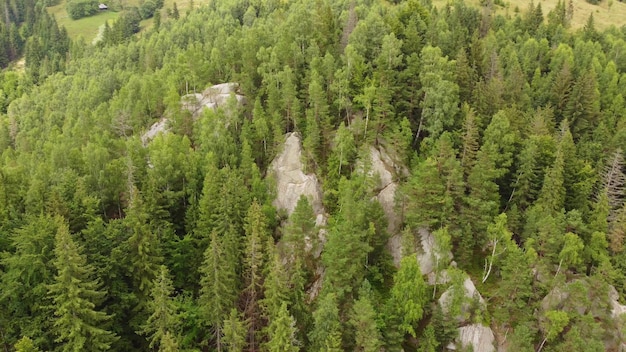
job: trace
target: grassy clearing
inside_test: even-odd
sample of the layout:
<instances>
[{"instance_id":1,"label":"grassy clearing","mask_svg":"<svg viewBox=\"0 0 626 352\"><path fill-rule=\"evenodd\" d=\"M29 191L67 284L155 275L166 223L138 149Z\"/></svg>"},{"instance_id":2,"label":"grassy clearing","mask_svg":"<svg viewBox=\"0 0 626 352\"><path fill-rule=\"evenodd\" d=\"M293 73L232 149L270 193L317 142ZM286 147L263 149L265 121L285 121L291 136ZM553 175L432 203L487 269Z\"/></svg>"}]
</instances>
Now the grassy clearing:
<instances>
[{"instance_id":1,"label":"grassy clearing","mask_svg":"<svg viewBox=\"0 0 626 352\"><path fill-rule=\"evenodd\" d=\"M109 11L102 11L93 16L88 17L77 20L74 20L69 17L65 9L66 5L65 1L61 1L59 4L48 8L48 12L52 15L54 15L59 26L64 26L68 32L70 38L75 39L82 37L88 42L90 42L97 36L99 27L107 22L112 23L119 16L119 12Z\"/></svg>"},{"instance_id":2,"label":"grassy clearing","mask_svg":"<svg viewBox=\"0 0 626 352\"><path fill-rule=\"evenodd\" d=\"M604 29L614 25L618 27L626 25L626 4L615 0L603 0L597 5L593 5L584 0L573 0L574 10L574 15L572 21L572 29L576 30L583 27L591 13L593 13L596 27L598 29ZM494 5L497 14L514 16L517 8L521 13L527 12L530 2L527 0L504 0L505 7ZM558 0L534 0L535 5L541 4L544 15L544 18L557 4ZM436 6L440 7L449 2L448 0L432 0ZM480 6L479 0L464 0L469 4L476 6ZM565 0L567 4L569 0Z\"/></svg>"},{"instance_id":3,"label":"grassy clearing","mask_svg":"<svg viewBox=\"0 0 626 352\"><path fill-rule=\"evenodd\" d=\"M84 38L86 42L91 42L98 34L100 27L104 25L107 20L111 24L118 18L121 12L117 12L112 10L102 11L93 16L88 17L77 20L70 19L66 11L66 0L61 0L59 4L47 8L48 12L55 17L58 24L66 28L71 39ZM180 16L185 16L186 12L192 8L197 8L212 1L210 0L165 0L163 8L160 10L163 21L167 19L167 11L173 9L174 3L176 3ZM140 22L142 32L149 29L153 26L153 19L151 18ZM127 7L134 6L138 6L138 0L126 0L123 5ZM106 0L101 2L108 3Z\"/></svg>"}]
</instances>

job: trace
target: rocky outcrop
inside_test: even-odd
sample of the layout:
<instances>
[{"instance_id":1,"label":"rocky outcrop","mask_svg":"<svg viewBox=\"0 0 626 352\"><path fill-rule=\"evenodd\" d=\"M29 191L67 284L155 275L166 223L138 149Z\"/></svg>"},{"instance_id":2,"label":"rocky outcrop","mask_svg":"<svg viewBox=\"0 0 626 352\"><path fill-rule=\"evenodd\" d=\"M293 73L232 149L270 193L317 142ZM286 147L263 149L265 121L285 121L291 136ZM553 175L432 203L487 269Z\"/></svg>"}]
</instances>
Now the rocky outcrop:
<instances>
[{"instance_id":1,"label":"rocky outcrop","mask_svg":"<svg viewBox=\"0 0 626 352\"><path fill-rule=\"evenodd\" d=\"M214 110L220 107L226 107L229 100L233 94L239 105L245 103L245 97L241 95L237 94L238 87L238 83L224 83L209 87L201 93L190 94L186 95L182 98L183 104L183 108L189 110L194 118L196 118L200 116L205 109L212 109Z\"/></svg>"},{"instance_id":2,"label":"rocky outcrop","mask_svg":"<svg viewBox=\"0 0 626 352\"><path fill-rule=\"evenodd\" d=\"M293 212L301 196L306 196L309 200L314 211L318 219L318 225L323 222L324 212L322 204L322 189L315 174L305 174L304 167L301 160L302 154L301 138L299 133L288 133L286 138L282 152L273 160L270 166L270 170L275 180L276 186L277 196L273 203L276 208L286 210L289 215Z\"/></svg>"},{"instance_id":3,"label":"rocky outcrop","mask_svg":"<svg viewBox=\"0 0 626 352\"><path fill-rule=\"evenodd\" d=\"M473 352L495 352L494 341L495 340L493 332L490 328L480 324L471 324L473 325L462 326L459 330L458 344L463 348L467 348L471 347ZM448 350L456 350L456 346L452 344L447 347Z\"/></svg>"},{"instance_id":4,"label":"rocky outcrop","mask_svg":"<svg viewBox=\"0 0 626 352\"><path fill-rule=\"evenodd\" d=\"M370 166L369 175L378 178L378 182L376 186L377 193L376 198L381 205L386 216L388 223L387 231L390 236L387 246L394 260L395 265L398 267L402 256L401 239L399 232L401 224L401 218L398 214L395 204L395 196L398 185L394 180L395 176L400 173L407 173L406 169L398 165L384 149L380 148L370 147Z\"/></svg>"},{"instance_id":5,"label":"rocky outcrop","mask_svg":"<svg viewBox=\"0 0 626 352\"><path fill-rule=\"evenodd\" d=\"M286 134L283 149L270 165L269 171L275 182L277 196L273 203L276 208L286 211L288 215L292 214L297 205L299 199L303 196L307 197L316 216L316 226L322 226L326 225L326 216L322 201L323 194L321 186L315 174L305 174L302 159L302 152L301 137L299 133L295 132ZM307 292L309 301L313 301L321 290L325 272L323 266L319 265L316 269L313 283ZM313 257L320 258L322 246L314 246L311 238L304 238L306 251L313 251ZM321 243L325 242L325 228L320 228L318 236Z\"/></svg>"},{"instance_id":6,"label":"rocky outcrop","mask_svg":"<svg viewBox=\"0 0 626 352\"><path fill-rule=\"evenodd\" d=\"M623 305L619 303L619 295L617 291L614 286L609 286L609 300L611 307L611 314L614 319L621 317L622 315L626 313L626 305Z\"/></svg>"},{"instance_id":7,"label":"rocky outcrop","mask_svg":"<svg viewBox=\"0 0 626 352\"><path fill-rule=\"evenodd\" d=\"M418 231L421 245L421 249L418 250L417 256L422 274L427 276L430 285L445 283L449 281L447 273L443 269L438 278L435 272L437 266L441 269L447 268L453 257L452 252L442 253L436 249L437 244L434 237L431 232L424 228L420 228Z\"/></svg>"},{"instance_id":8,"label":"rocky outcrop","mask_svg":"<svg viewBox=\"0 0 626 352\"><path fill-rule=\"evenodd\" d=\"M205 109L211 109L215 110L220 107L226 107L229 99L233 94L239 105L245 104L245 97L236 93L238 88L238 83L223 83L208 88L200 94L190 94L186 95L181 98L183 109L189 110L194 118L198 118ZM153 139L160 133L166 133L170 130L168 128L169 118L163 117L152 125L141 137L142 142L144 146Z\"/></svg>"},{"instance_id":9,"label":"rocky outcrop","mask_svg":"<svg viewBox=\"0 0 626 352\"><path fill-rule=\"evenodd\" d=\"M441 296L438 301L444 313L449 313L453 304L459 300L459 295L463 295L461 298L461 314L455 318L461 323L467 322L471 312L475 305L475 301L479 303L478 309L485 309L485 301L476 288L472 280L467 276L460 287L454 285L447 289ZM462 292L457 291L462 288Z\"/></svg>"},{"instance_id":10,"label":"rocky outcrop","mask_svg":"<svg viewBox=\"0 0 626 352\"><path fill-rule=\"evenodd\" d=\"M151 140L155 138L158 134L163 133L168 131L168 126L169 120L166 118L161 118L161 119L152 125L148 131L144 133L141 137L142 142L144 146Z\"/></svg>"}]
</instances>

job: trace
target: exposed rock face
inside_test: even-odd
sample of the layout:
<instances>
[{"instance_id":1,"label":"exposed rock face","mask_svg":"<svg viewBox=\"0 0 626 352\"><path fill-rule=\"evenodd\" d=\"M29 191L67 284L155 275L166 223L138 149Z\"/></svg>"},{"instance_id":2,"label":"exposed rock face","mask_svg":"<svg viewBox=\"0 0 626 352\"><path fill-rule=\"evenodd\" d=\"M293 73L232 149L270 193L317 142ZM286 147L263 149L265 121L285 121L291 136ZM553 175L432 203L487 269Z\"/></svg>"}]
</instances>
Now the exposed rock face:
<instances>
[{"instance_id":1,"label":"exposed rock face","mask_svg":"<svg viewBox=\"0 0 626 352\"><path fill-rule=\"evenodd\" d=\"M626 305L623 305L619 303L618 298L619 300L619 295L615 288L616 287L610 286L609 289L609 300L611 307L611 314L614 319L617 318L621 317L622 314L626 313Z\"/></svg>"},{"instance_id":2,"label":"exposed rock face","mask_svg":"<svg viewBox=\"0 0 626 352\"><path fill-rule=\"evenodd\" d=\"M421 247L421 251L418 251L417 258L419 262L422 275L427 275L429 284L432 285L436 283L439 284L444 283L448 281L448 277L444 270L437 279L435 271L437 265L441 268L446 268L454 256L449 252L442 254L435 250L436 243L433 235L426 228L420 228L418 232L420 237Z\"/></svg>"},{"instance_id":3,"label":"exposed rock face","mask_svg":"<svg viewBox=\"0 0 626 352\"><path fill-rule=\"evenodd\" d=\"M495 339L492 330L488 327L478 324L471 324L473 325L464 326L459 329L459 343L465 348L471 346L474 352L495 352L494 341Z\"/></svg>"},{"instance_id":4,"label":"exposed rock face","mask_svg":"<svg viewBox=\"0 0 626 352\"><path fill-rule=\"evenodd\" d=\"M302 153L301 138L299 133L288 133L286 137L283 151L275 158L270 166L270 169L276 180L277 196L274 202L274 206L278 209L285 209L289 215L294 211L298 201L302 195L307 196L317 217L318 226L323 220L324 210L322 204L322 190L317 178L314 174L305 174L303 165L301 161Z\"/></svg>"},{"instance_id":5,"label":"exposed rock face","mask_svg":"<svg viewBox=\"0 0 626 352\"><path fill-rule=\"evenodd\" d=\"M183 109L189 110L194 118L198 118L205 109L211 109L215 110L220 107L227 106L228 99L231 97L231 93L236 93L238 87L238 83L223 83L208 88L201 94L189 94L182 97L182 105ZM151 140L155 138L160 133L164 133L168 132L168 127L169 119L163 117L151 126L149 130L142 135L141 139L144 146ZM245 97L241 95L235 94L235 98L240 105L245 103Z\"/></svg>"},{"instance_id":6,"label":"exposed rock face","mask_svg":"<svg viewBox=\"0 0 626 352\"><path fill-rule=\"evenodd\" d=\"M144 146L151 140L155 138L158 134L163 133L168 131L168 124L169 120L166 118L161 118L161 119L152 125L148 131L144 133L141 137L142 142Z\"/></svg>"},{"instance_id":7,"label":"exposed rock face","mask_svg":"<svg viewBox=\"0 0 626 352\"><path fill-rule=\"evenodd\" d=\"M463 282L463 290L464 298L461 307L462 314L456 319L463 323L466 319L465 317L467 312L471 309L471 300L477 300L484 308L485 301L476 288L472 280L467 276ZM455 293L453 287L451 287L443 293L440 298L438 302L444 312L449 312L450 306L453 302Z\"/></svg>"},{"instance_id":8,"label":"exposed rock face","mask_svg":"<svg viewBox=\"0 0 626 352\"><path fill-rule=\"evenodd\" d=\"M245 103L245 97L236 93L238 87L238 83L223 83L208 88L200 94L199 93L189 94L183 97L183 107L191 112L194 118L196 118L206 109L215 109L225 106L233 93L239 105Z\"/></svg>"},{"instance_id":9,"label":"exposed rock face","mask_svg":"<svg viewBox=\"0 0 626 352\"><path fill-rule=\"evenodd\" d=\"M384 149L378 149L374 147L370 147L371 168L369 172L369 176L377 176L379 179L377 186L378 193L376 197L383 209L388 221L387 233L391 236L387 246L394 260L395 265L399 266L402 255L401 246L401 238L399 234L401 219L396 210L395 203L395 196L398 185L394 180L394 175L401 172L407 172L402 167L398 166L386 152Z\"/></svg>"},{"instance_id":10,"label":"exposed rock face","mask_svg":"<svg viewBox=\"0 0 626 352\"><path fill-rule=\"evenodd\" d=\"M302 152L301 137L299 133L288 133L282 151L272 162L269 169L275 180L276 190L277 196L273 203L276 208L286 210L289 216L293 213L301 196L306 196L310 203L316 216L316 226L324 226L326 223L326 215L322 203L322 199L323 195L321 186L315 174L305 174L302 162ZM307 293L310 301L315 300L321 289L325 272L323 266L317 266L314 281ZM312 242L310 238L304 238L306 245L305 247L307 251L313 250L313 257L318 258L321 254L322 246L313 247ZM325 229L321 228L318 234L321 243L325 242Z\"/></svg>"}]
</instances>

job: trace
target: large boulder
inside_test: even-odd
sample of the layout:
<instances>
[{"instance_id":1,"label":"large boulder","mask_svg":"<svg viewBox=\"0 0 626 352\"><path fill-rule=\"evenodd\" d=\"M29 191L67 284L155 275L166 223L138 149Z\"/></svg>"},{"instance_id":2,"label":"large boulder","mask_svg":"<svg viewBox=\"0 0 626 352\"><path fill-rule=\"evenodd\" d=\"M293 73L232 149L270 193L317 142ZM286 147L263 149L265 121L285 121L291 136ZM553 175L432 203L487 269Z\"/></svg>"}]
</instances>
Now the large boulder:
<instances>
[{"instance_id":1,"label":"large boulder","mask_svg":"<svg viewBox=\"0 0 626 352\"><path fill-rule=\"evenodd\" d=\"M443 253L436 248L437 244L433 235L425 228L420 228L418 231L421 247L418 251L417 258L419 262L422 275L427 275L429 284L433 285L434 283L441 284L447 282L449 279L445 270L437 277L435 270L438 266L440 269L447 268L453 257L452 253L450 251Z\"/></svg>"},{"instance_id":2,"label":"large boulder","mask_svg":"<svg viewBox=\"0 0 626 352\"><path fill-rule=\"evenodd\" d=\"M482 310L486 310L485 301L476 288L472 280L466 276L461 284L453 284L444 292L442 294L438 301L438 302L444 313L449 314L453 304L460 304L460 314L455 317L459 323L467 323L471 317L472 313L475 309Z\"/></svg>"},{"instance_id":3,"label":"large boulder","mask_svg":"<svg viewBox=\"0 0 626 352\"><path fill-rule=\"evenodd\" d=\"M370 161L371 163L368 175L373 177L377 177L378 181L376 188L377 193L376 198L382 207L388 222L387 232L390 236L387 247L392 255L395 265L399 266L402 255L401 236L399 232L401 223L401 218L398 213L395 204L395 196L398 185L394 180L396 175L402 173L406 174L407 172L405 168L397 164L393 159L382 147L376 148L372 146L370 149Z\"/></svg>"},{"instance_id":4,"label":"large boulder","mask_svg":"<svg viewBox=\"0 0 626 352\"><path fill-rule=\"evenodd\" d=\"M309 200L315 213L318 218L318 225L323 222L324 210L322 203L322 199L323 195L321 187L315 174L305 174L304 167L301 160L302 154L301 138L299 133L288 133L286 138L282 152L273 160L270 166L270 170L275 180L277 193L277 196L273 203L276 208L285 210L290 215L294 210L301 196L306 196Z\"/></svg>"},{"instance_id":5,"label":"large boulder","mask_svg":"<svg viewBox=\"0 0 626 352\"><path fill-rule=\"evenodd\" d=\"M191 112L193 117L196 118L200 116L204 110L209 109L215 110L220 107L226 107L231 96L234 96L238 104L245 104L245 97L236 93L239 87L237 83L224 83L209 87L201 93L188 94L183 97L183 107Z\"/></svg>"},{"instance_id":6,"label":"large boulder","mask_svg":"<svg viewBox=\"0 0 626 352\"><path fill-rule=\"evenodd\" d=\"M473 324L459 328L458 344L465 348L471 347L473 352L495 352L494 342L495 338L493 332L489 327L479 324ZM452 345L448 346L448 350L456 350L456 346Z\"/></svg>"},{"instance_id":7,"label":"large boulder","mask_svg":"<svg viewBox=\"0 0 626 352\"><path fill-rule=\"evenodd\" d=\"M142 142L144 146L150 141L155 138L158 134L168 132L168 126L169 120L166 118L162 118L153 124L141 137Z\"/></svg>"},{"instance_id":8,"label":"large boulder","mask_svg":"<svg viewBox=\"0 0 626 352\"><path fill-rule=\"evenodd\" d=\"M622 315L626 313L626 305L622 305L619 301L619 295L617 291L613 285L609 286L609 300L611 308L611 312L612 318L616 319L621 317Z\"/></svg>"},{"instance_id":9,"label":"large boulder","mask_svg":"<svg viewBox=\"0 0 626 352\"><path fill-rule=\"evenodd\" d=\"M215 110L220 107L225 107L232 94L240 105L245 103L245 97L236 93L239 86L237 83L224 83L209 87L201 93L190 94L186 95L181 98L182 104L182 108L191 112L193 117L196 118L206 109L210 109ZM152 125L146 132L142 134L141 139L144 146L146 145L159 134L168 132L169 118L163 117Z\"/></svg>"}]
</instances>

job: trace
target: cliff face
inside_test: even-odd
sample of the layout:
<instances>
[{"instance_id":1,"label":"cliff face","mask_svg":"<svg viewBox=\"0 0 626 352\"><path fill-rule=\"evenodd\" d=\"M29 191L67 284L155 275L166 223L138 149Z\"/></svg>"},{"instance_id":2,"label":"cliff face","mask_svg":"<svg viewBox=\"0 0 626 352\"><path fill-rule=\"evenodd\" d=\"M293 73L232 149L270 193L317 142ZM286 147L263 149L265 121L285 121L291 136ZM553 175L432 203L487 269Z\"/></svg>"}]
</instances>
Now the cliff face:
<instances>
[{"instance_id":1,"label":"cliff face","mask_svg":"<svg viewBox=\"0 0 626 352\"><path fill-rule=\"evenodd\" d=\"M304 166L302 162L302 152L301 137L299 133L290 133L286 135L282 151L278 155L273 161L270 166L270 173L274 177L276 184L276 198L273 203L276 208L286 210L289 215L293 212L301 196L306 196L309 200L318 219L318 225L323 224L324 210L322 203L322 189L320 184L316 175L311 173L307 175L304 171Z\"/></svg>"}]
</instances>

